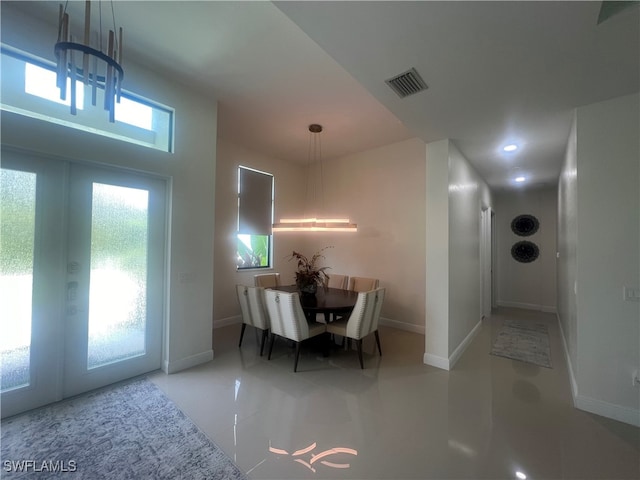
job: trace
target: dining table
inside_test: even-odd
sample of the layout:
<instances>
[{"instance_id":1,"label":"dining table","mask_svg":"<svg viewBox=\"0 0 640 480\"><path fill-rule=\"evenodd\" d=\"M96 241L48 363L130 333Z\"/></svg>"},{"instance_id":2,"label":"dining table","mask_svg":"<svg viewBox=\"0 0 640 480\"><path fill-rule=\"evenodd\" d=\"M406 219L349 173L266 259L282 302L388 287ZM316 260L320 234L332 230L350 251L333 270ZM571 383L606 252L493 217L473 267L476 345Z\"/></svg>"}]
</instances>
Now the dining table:
<instances>
[{"instance_id":1,"label":"dining table","mask_svg":"<svg viewBox=\"0 0 640 480\"><path fill-rule=\"evenodd\" d=\"M358 296L358 292L335 288L327 288L319 286L315 294L300 294L300 299L303 310L308 319L315 319L317 314L323 314L327 324L338 316L347 315L351 313L356 303ZM273 289L286 292L297 292L298 289L296 285L275 286Z\"/></svg>"},{"instance_id":2,"label":"dining table","mask_svg":"<svg viewBox=\"0 0 640 480\"><path fill-rule=\"evenodd\" d=\"M309 321L316 321L317 314L323 314L326 324L338 318L336 317L350 314L354 307L358 298L358 292L348 290L333 288L319 286L315 294L300 294L299 296L303 311ZM328 358L332 343L330 339L331 335L327 334L321 336L326 339L322 343L323 356ZM291 293L300 291L296 285L286 285L273 287L272 289Z\"/></svg>"}]
</instances>

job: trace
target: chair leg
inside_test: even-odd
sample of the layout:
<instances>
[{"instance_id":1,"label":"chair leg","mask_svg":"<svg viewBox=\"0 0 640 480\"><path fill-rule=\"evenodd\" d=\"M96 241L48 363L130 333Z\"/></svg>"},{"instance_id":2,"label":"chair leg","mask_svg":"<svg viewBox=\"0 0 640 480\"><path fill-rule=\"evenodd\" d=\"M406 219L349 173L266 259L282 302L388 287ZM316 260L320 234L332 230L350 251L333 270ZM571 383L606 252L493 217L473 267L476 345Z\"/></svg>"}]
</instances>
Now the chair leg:
<instances>
[{"instance_id":1,"label":"chair leg","mask_svg":"<svg viewBox=\"0 0 640 480\"><path fill-rule=\"evenodd\" d=\"M246 323L243 323L242 325L240 338L238 347L240 348L242 343L242 342L246 327Z\"/></svg>"},{"instance_id":2,"label":"chair leg","mask_svg":"<svg viewBox=\"0 0 640 480\"><path fill-rule=\"evenodd\" d=\"M268 330L264 329L266 330L263 330L261 343L260 352L260 356L263 356L263 353L264 347L268 333Z\"/></svg>"},{"instance_id":3,"label":"chair leg","mask_svg":"<svg viewBox=\"0 0 640 480\"><path fill-rule=\"evenodd\" d=\"M363 363L362 344L362 339L358 339L357 341L356 339L357 344L357 348L361 369L364 369Z\"/></svg>"},{"instance_id":4,"label":"chair leg","mask_svg":"<svg viewBox=\"0 0 640 480\"><path fill-rule=\"evenodd\" d=\"M301 343L302 342L296 342L295 363L294 361L294 374L297 370L297 367L299 358Z\"/></svg>"},{"instance_id":5,"label":"chair leg","mask_svg":"<svg viewBox=\"0 0 640 480\"><path fill-rule=\"evenodd\" d=\"M268 360L270 360L275 340L276 335L272 333L271 336L269 351L268 356Z\"/></svg>"},{"instance_id":6,"label":"chair leg","mask_svg":"<svg viewBox=\"0 0 640 480\"><path fill-rule=\"evenodd\" d=\"M381 345L378 331L377 330L373 333L375 333L375 336L377 344L378 349L380 356L382 356L381 347Z\"/></svg>"}]
</instances>

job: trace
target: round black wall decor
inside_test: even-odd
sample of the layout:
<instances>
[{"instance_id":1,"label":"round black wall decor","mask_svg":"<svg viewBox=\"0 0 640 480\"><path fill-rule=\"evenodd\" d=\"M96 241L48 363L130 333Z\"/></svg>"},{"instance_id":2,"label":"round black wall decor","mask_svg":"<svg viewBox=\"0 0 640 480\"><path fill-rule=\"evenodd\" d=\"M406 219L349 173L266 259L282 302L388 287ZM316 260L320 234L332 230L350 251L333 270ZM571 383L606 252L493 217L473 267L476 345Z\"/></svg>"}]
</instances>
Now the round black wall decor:
<instances>
[{"instance_id":1,"label":"round black wall decor","mask_svg":"<svg viewBox=\"0 0 640 480\"><path fill-rule=\"evenodd\" d=\"M529 214L522 214L524 215L519 215L512 220L511 224L511 228L514 233L519 236L528 236L532 235L538 231L539 227L539 223L538 219L534 216Z\"/></svg>"},{"instance_id":2,"label":"round black wall decor","mask_svg":"<svg viewBox=\"0 0 640 480\"><path fill-rule=\"evenodd\" d=\"M524 263L529 263L534 261L538 258L539 254L539 250L538 246L534 243L529 241L519 241L514 244L511 249L511 254L514 259L519 262Z\"/></svg>"}]
</instances>

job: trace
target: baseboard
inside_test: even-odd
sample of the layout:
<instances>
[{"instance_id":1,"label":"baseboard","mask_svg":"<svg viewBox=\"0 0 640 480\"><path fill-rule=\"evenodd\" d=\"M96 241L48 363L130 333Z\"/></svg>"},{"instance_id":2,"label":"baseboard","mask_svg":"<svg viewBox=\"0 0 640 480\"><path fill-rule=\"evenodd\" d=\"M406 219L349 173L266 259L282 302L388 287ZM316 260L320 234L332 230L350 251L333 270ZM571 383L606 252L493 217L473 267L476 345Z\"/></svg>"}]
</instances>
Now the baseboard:
<instances>
[{"instance_id":1,"label":"baseboard","mask_svg":"<svg viewBox=\"0 0 640 480\"><path fill-rule=\"evenodd\" d=\"M423 359L424 364L443 369L448 371L452 369L474 338L477 336L481 329L482 325L482 321L479 321L465 338L448 358L443 357L427 353L424 354Z\"/></svg>"},{"instance_id":2,"label":"baseboard","mask_svg":"<svg viewBox=\"0 0 640 480\"><path fill-rule=\"evenodd\" d=\"M570 382L570 387L572 395L574 407L584 411L626 423L640 428L640 410L614 404L582 395L580 395L573 367L571 361L566 337L563 330L559 314L557 314L558 323L561 335Z\"/></svg>"},{"instance_id":3,"label":"baseboard","mask_svg":"<svg viewBox=\"0 0 640 480\"><path fill-rule=\"evenodd\" d=\"M578 394L578 388L572 364L569 352L567 341L562 327L562 323L558 312L556 315L560 332L562 341L564 354L567 365L568 373L570 382L570 386L574 407L576 406L576 401Z\"/></svg>"},{"instance_id":4,"label":"baseboard","mask_svg":"<svg viewBox=\"0 0 640 480\"><path fill-rule=\"evenodd\" d=\"M213 360L213 350L209 350L204 352L181 359L174 362L169 362L167 361L163 362L163 367L162 369L165 373L170 374L178 372Z\"/></svg>"},{"instance_id":5,"label":"baseboard","mask_svg":"<svg viewBox=\"0 0 640 480\"><path fill-rule=\"evenodd\" d=\"M423 363L427 365L433 366L438 368L446 370L450 370L450 362L448 358L442 357L427 353L425 353L423 359Z\"/></svg>"},{"instance_id":6,"label":"baseboard","mask_svg":"<svg viewBox=\"0 0 640 480\"><path fill-rule=\"evenodd\" d=\"M403 322L386 318L380 317L379 325L387 326L401 330L417 333L424 335L425 333L425 325L420 325L410 324Z\"/></svg>"},{"instance_id":7,"label":"baseboard","mask_svg":"<svg viewBox=\"0 0 640 480\"><path fill-rule=\"evenodd\" d=\"M549 306L534 304L515 302L502 301L498 301L496 306L504 307L508 307L525 309L530 310L541 311L547 313L553 313L557 314L557 308L554 306Z\"/></svg>"},{"instance_id":8,"label":"baseboard","mask_svg":"<svg viewBox=\"0 0 640 480\"><path fill-rule=\"evenodd\" d=\"M449 358L449 369L453 368L455 364L459 359L467 348L471 342L475 337L479 333L482 326L482 321L479 321L461 343L457 347Z\"/></svg>"},{"instance_id":9,"label":"baseboard","mask_svg":"<svg viewBox=\"0 0 640 480\"><path fill-rule=\"evenodd\" d=\"M242 323L242 319L241 315L237 315L235 316L229 317L217 320L214 320L213 325L213 329L215 329L231 325Z\"/></svg>"},{"instance_id":10,"label":"baseboard","mask_svg":"<svg viewBox=\"0 0 640 480\"><path fill-rule=\"evenodd\" d=\"M632 425L640 428L640 410L613 404L581 395L577 395L575 402L576 408L598 415L602 416Z\"/></svg>"}]
</instances>

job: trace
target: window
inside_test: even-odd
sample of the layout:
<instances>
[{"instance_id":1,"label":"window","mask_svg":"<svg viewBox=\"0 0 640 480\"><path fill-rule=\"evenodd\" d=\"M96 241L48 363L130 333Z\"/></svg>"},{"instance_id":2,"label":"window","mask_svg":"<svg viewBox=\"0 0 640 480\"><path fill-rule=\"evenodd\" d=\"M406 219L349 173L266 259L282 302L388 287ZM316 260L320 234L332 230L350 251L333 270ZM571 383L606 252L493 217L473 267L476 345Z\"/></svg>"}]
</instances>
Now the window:
<instances>
[{"instance_id":1,"label":"window","mask_svg":"<svg viewBox=\"0 0 640 480\"><path fill-rule=\"evenodd\" d=\"M273 221L273 175L241 166L238 169L238 211L237 234L236 264L238 269L271 268L272 237L271 228Z\"/></svg>"},{"instance_id":2,"label":"window","mask_svg":"<svg viewBox=\"0 0 640 480\"><path fill-rule=\"evenodd\" d=\"M77 129L168 152L173 152L173 134L174 110L123 90L120 101L115 103L115 123L109 123L107 114L102 107L104 90L98 86L94 106L92 86L76 80L76 104L78 111L75 116L69 113L70 94L65 101L60 99L60 92L56 85L56 77L55 66L51 63L7 46L3 44L1 58L2 82L0 95L2 109L8 111ZM70 90L71 80L67 79L67 90Z\"/></svg>"}]
</instances>

